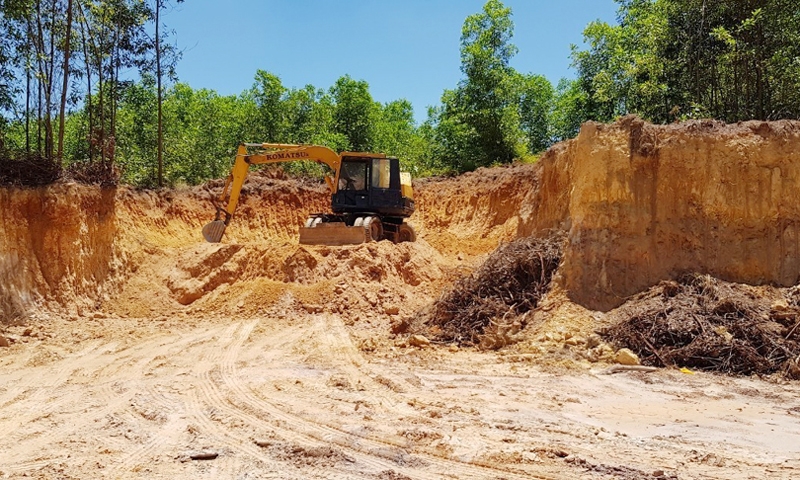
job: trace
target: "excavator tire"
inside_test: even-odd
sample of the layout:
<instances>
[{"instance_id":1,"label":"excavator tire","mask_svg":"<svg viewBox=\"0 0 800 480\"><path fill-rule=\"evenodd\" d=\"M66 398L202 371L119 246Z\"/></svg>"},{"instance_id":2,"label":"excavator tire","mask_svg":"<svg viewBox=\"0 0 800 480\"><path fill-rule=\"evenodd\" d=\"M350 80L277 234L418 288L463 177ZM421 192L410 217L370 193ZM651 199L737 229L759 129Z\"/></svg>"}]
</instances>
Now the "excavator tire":
<instances>
[{"instance_id":1,"label":"excavator tire","mask_svg":"<svg viewBox=\"0 0 800 480\"><path fill-rule=\"evenodd\" d=\"M399 226L398 230L397 239L398 243L407 242L412 242L416 241L416 234L412 226L407 223L404 223Z\"/></svg>"},{"instance_id":2,"label":"excavator tire","mask_svg":"<svg viewBox=\"0 0 800 480\"><path fill-rule=\"evenodd\" d=\"M381 220L377 217L370 216L365 218L364 222L365 236L368 241L380 241L383 237L383 226Z\"/></svg>"}]
</instances>

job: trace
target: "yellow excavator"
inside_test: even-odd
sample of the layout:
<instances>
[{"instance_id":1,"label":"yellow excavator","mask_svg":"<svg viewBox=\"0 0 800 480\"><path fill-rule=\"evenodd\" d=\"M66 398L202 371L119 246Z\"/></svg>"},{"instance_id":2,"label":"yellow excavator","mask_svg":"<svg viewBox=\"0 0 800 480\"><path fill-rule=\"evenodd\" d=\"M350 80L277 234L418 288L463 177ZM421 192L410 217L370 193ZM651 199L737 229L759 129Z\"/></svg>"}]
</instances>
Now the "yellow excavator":
<instances>
[{"instance_id":1,"label":"yellow excavator","mask_svg":"<svg viewBox=\"0 0 800 480\"><path fill-rule=\"evenodd\" d=\"M202 232L206 241L213 243L220 242L239 202L241 190L251 165L256 165L309 160L328 166L333 173L324 178L331 191L331 213L317 213L311 215L300 229L300 243L314 245L347 245L387 239L396 243L416 240L415 230L404 220L414 213L414 201L410 173L400 171L399 159L379 153L349 152L337 153L325 146L271 143L254 144L246 143L239 146L232 170L219 197L215 219L203 227Z\"/></svg>"}]
</instances>

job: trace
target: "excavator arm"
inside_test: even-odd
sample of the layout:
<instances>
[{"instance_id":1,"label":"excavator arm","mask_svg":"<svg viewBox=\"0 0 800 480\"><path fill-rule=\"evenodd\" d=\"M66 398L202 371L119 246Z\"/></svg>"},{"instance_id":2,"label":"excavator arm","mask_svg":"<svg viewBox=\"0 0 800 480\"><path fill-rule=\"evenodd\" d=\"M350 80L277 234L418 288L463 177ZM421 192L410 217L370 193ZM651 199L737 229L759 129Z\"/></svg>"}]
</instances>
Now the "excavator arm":
<instances>
[{"instance_id":1,"label":"excavator arm","mask_svg":"<svg viewBox=\"0 0 800 480\"><path fill-rule=\"evenodd\" d=\"M218 243L237 208L242 188L248 174L251 165L278 163L308 160L327 165L333 172L333 176L326 176L325 179L332 193L336 193L342 161L341 156L329 148L321 146L307 146L291 144L262 143L264 144L241 144L238 148L232 171L226 180L225 186L215 206L217 210L215 220L205 225L202 231L207 242ZM250 155L248 148L258 147L262 150L257 153Z\"/></svg>"}]
</instances>

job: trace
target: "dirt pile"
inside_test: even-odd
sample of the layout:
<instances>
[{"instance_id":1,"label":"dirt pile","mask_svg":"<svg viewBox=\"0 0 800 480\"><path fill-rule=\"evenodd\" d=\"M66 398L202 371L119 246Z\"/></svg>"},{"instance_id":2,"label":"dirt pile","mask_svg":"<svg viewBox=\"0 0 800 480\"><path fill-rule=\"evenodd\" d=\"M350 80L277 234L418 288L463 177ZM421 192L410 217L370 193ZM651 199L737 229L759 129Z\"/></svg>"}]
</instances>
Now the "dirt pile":
<instances>
[{"instance_id":1,"label":"dirt pile","mask_svg":"<svg viewBox=\"0 0 800 480\"><path fill-rule=\"evenodd\" d=\"M800 378L800 311L795 300L797 289L779 289L764 287L754 287L720 281L706 275L687 275L676 281L665 281L632 299L611 313L611 318L617 323L601 332L604 337L618 346L630 348L648 365L668 367L673 366L733 374L770 374L778 372L792 378Z\"/></svg>"},{"instance_id":2,"label":"dirt pile","mask_svg":"<svg viewBox=\"0 0 800 480\"><path fill-rule=\"evenodd\" d=\"M304 246L288 243L271 245L259 244L216 245L200 244L180 252L173 259L163 262L166 268L159 274L169 291L169 296L184 306L210 311L255 314L284 295L291 295L295 307L311 313L325 312L370 315L382 315L389 310L394 315L411 313L430 297L446 274L446 261L423 240L414 243L393 244L385 242L343 247Z\"/></svg>"},{"instance_id":3,"label":"dirt pile","mask_svg":"<svg viewBox=\"0 0 800 480\"><path fill-rule=\"evenodd\" d=\"M650 125L635 117L626 117L611 125L586 122L577 138L552 147L536 164L480 170L454 178L418 181L418 211L414 218L427 240L444 254L453 255L490 251L498 243L559 228L567 230L569 240L564 254L563 283L572 300L588 308L607 311L623 303L627 298L663 280L694 272L706 273L725 280L750 284L796 285L800 279L800 207L794 196L800 188L800 121L750 122L728 125L711 121L694 121L664 126Z\"/></svg>"},{"instance_id":4,"label":"dirt pile","mask_svg":"<svg viewBox=\"0 0 800 480\"><path fill-rule=\"evenodd\" d=\"M484 168L455 177L423 179L415 182L417 210L411 220L422 237L443 254L468 256L485 254L494 250L501 243L532 235L540 236L551 229L568 229L569 168L567 151L573 146L565 143L552 147L537 164Z\"/></svg>"},{"instance_id":5,"label":"dirt pile","mask_svg":"<svg viewBox=\"0 0 800 480\"><path fill-rule=\"evenodd\" d=\"M527 314L536 307L544 294L548 291L551 280L560 263L565 237L559 232L544 238L527 237L502 245L472 274L457 280L451 289L445 293L420 315L424 330L439 341L464 345L480 345L490 348L500 348L512 342L513 336L525 327Z\"/></svg>"},{"instance_id":6,"label":"dirt pile","mask_svg":"<svg viewBox=\"0 0 800 480\"><path fill-rule=\"evenodd\" d=\"M109 298L109 294L119 288L119 283L129 272L128 254L115 240L119 227L114 191L84 187L72 184L59 184L43 189L35 190L13 189L0 189L0 220L3 226L0 232L0 313L8 318L21 315L34 303L44 303L48 308L79 307L93 308L96 302Z\"/></svg>"}]
</instances>

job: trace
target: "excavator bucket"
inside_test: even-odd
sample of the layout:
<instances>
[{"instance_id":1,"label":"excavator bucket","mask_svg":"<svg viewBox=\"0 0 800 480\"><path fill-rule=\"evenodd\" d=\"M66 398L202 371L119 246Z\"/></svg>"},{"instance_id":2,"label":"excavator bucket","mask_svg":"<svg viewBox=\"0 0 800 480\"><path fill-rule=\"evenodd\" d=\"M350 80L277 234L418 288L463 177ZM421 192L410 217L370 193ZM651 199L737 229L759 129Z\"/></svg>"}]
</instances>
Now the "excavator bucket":
<instances>
[{"instance_id":1,"label":"excavator bucket","mask_svg":"<svg viewBox=\"0 0 800 480\"><path fill-rule=\"evenodd\" d=\"M299 243L307 245L325 245L330 246L353 245L364 243L371 240L364 226L348 226L342 222L329 222L327 223L320 223L314 226L300 228L300 236Z\"/></svg>"},{"instance_id":2,"label":"excavator bucket","mask_svg":"<svg viewBox=\"0 0 800 480\"><path fill-rule=\"evenodd\" d=\"M203 227L202 232L203 236L207 242L212 243L218 243L220 242L225 231L226 225L224 221L220 220L215 220L210 222Z\"/></svg>"}]
</instances>

